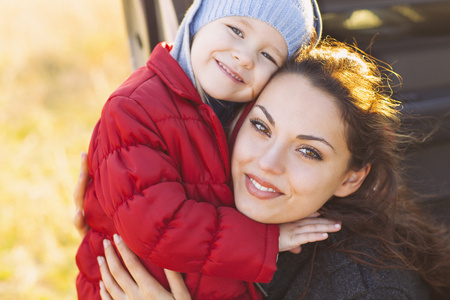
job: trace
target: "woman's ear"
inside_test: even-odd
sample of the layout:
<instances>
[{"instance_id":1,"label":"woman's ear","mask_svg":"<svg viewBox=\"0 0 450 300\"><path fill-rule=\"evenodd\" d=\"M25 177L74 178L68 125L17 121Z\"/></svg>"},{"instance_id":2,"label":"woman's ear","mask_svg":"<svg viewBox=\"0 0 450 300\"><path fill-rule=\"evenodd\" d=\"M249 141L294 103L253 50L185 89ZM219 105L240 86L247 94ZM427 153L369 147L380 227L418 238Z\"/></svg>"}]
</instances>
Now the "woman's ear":
<instances>
[{"instance_id":1,"label":"woman's ear","mask_svg":"<svg viewBox=\"0 0 450 300\"><path fill-rule=\"evenodd\" d=\"M357 191L369 173L371 168L371 167L370 163L359 170L357 171L350 170L341 186L335 191L334 195L338 197L345 197Z\"/></svg>"}]
</instances>

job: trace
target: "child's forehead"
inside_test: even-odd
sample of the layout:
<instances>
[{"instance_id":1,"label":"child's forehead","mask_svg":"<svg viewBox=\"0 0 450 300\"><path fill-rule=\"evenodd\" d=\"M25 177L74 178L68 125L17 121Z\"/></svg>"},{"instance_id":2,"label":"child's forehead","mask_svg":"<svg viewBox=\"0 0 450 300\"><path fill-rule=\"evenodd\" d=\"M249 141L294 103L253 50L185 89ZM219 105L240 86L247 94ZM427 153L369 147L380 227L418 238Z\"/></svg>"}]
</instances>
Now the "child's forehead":
<instances>
[{"instance_id":1,"label":"child's forehead","mask_svg":"<svg viewBox=\"0 0 450 300\"><path fill-rule=\"evenodd\" d=\"M268 23L258 19L252 17L246 16L226 16L215 21L226 23L226 25L231 25L239 27L238 29L244 31L244 35L247 36L250 34L259 36L259 39L264 46L264 48L269 48L273 51L272 54L276 55L284 62L287 58L288 54L288 50L286 41L284 37L275 27Z\"/></svg>"},{"instance_id":2,"label":"child's forehead","mask_svg":"<svg viewBox=\"0 0 450 300\"><path fill-rule=\"evenodd\" d=\"M238 15L234 16L227 16L220 19L227 19L242 23L243 24L249 26L253 26L254 24L263 23L268 24L273 27L273 25L271 24L256 18L248 16L242 15Z\"/></svg>"},{"instance_id":3,"label":"child's forehead","mask_svg":"<svg viewBox=\"0 0 450 300\"><path fill-rule=\"evenodd\" d=\"M216 21L226 22L230 22L241 25L242 26L248 29L250 29L256 32L257 30L261 28L266 29L270 27L271 28L278 32L280 36L284 39L283 35L279 32L277 28L272 24L267 22L253 17L237 15L238 16L227 16L220 18Z\"/></svg>"}]
</instances>

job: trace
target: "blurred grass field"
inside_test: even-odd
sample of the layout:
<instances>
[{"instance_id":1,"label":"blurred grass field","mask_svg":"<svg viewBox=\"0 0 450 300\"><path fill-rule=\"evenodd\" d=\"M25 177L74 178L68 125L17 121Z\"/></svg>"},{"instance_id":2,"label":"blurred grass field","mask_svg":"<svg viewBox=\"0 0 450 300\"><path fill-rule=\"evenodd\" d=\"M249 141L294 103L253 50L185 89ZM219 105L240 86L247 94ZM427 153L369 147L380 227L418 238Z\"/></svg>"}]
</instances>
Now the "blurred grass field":
<instances>
[{"instance_id":1,"label":"blurred grass field","mask_svg":"<svg viewBox=\"0 0 450 300\"><path fill-rule=\"evenodd\" d=\"M86 0L68 1L46 0L28 0L14 1L0 0L0 184L0 299L76 299L75 280L77 272L74 257L80 239L72 225L74 206L72 202L72 192L77 179L80 152L87 149L91 132L107 97L130 73L130 67L121 2L117 0Z\"/></svg>"}]
</instances>

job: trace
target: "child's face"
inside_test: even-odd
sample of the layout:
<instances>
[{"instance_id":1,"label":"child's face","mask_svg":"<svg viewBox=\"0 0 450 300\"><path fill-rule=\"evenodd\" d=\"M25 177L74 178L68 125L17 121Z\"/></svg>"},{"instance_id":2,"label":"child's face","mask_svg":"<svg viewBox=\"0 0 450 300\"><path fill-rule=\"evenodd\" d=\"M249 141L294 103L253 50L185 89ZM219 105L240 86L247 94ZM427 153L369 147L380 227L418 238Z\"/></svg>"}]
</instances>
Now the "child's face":
<instances>
[{"instance_id":1,"label":"child's face","mask_svg":"<svg viewBox=\"0 0 450 300\"><path fill-rule=\"evenodd\" d=\"M191 49L191 60L194 74L199 84L207 94L217 99L238 102L247 102L255 99L262 90L272 75L285 61L288 55L287 45L283 37L275 28L264 22L248 17L225 17L209 23L203 27L195 34Z\"/></svg>"},{"instance_id":2,"label":"child's face","mask_svg":"<svg viewBox=\"0 0 450 300\"><path fill-rule=\"evenodd\" d=\"M283 74L273 79L261 94L240 130L233 150L232 165L232 173L236 206L239 211L250 218L259 222L276 224L288 222L304 218L321 208L333 195L344 196L358 187L349 186L354 178L355 172L349 169L349 162L351 155L346 143L345 126L335 99L310 84L308 80L296 74Z\"/></svg>"}]
</instances>

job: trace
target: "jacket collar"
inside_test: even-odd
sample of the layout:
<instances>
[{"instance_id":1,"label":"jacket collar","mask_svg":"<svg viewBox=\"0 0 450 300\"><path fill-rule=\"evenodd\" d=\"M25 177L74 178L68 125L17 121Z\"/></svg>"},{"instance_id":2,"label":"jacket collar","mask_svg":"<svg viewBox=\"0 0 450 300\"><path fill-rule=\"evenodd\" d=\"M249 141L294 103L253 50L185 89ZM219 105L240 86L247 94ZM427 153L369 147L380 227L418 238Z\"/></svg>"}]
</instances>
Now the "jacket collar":
<instances>
[{"instance_id":1,"label":"jacket collar","mask_svg":"<svg viewBox=\"0 0 450 300\"><path fill-rule=\"evenodd\" d=\"M200 96L190 79L185 73L177 61L171 56L170 51L173 45L163 42L157 45L154 49L147 64L147 67L153 70L171 90L180 96L198 103L202 103Z\"/></svg>"}]
</instances>

